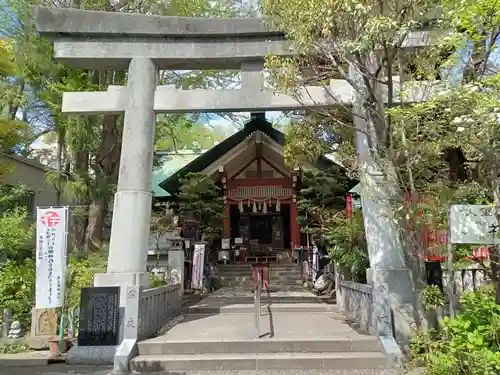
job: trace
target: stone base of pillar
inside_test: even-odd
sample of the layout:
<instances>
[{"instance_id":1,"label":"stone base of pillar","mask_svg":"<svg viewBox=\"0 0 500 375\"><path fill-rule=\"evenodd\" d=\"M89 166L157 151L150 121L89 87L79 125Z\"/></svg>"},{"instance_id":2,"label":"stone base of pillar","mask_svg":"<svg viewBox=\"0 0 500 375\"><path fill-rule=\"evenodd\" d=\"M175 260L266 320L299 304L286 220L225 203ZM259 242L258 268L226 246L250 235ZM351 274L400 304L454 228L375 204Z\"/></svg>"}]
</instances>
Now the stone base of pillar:
<instances>
[{"instance_id":1,"label":"stone base of pillar","mask_svg":"<svg viewBox=\"0 0 500 375\"><path fill-rule=\"evenodd\" d=\"M127 288L135 286L145 288L149 288L150 284L149 279L149 273L145 272L139 272L135 273L116 273L96 274L94 277L94 287L101 287L120 286L120 297L119 320L119 325L120 329L119 336L119 344L123 340L125 309L127 302Z\"/></svg>"},{"instance_id":2,"label":"stone base of pillar","mask_svg":"<svg viewBox=\"0 0 500 375\"><path fill-rule=\"evenodd\" d=\"M377 269L371 268L370 275L372 286L373 299L372 312L372 326L375 334L379 336L393 336L401 347L406 347L409 343L416 327L415 323L416 319L414 306L415 298L408 269Z\"/></svg>"},{"instance_id":3,"label":"stone base of pillar","mask_svg":"<svg viewBox=\"0 0 500 375\"><path fill-rule=\"evenodd\" d=\"M94 279L94 286L97 287L120 286L120 307L124 307L126 300L126 288L129 286L140 286L146 288L150 287L149 272L135 272L133 273L113 273L95 274Z\"/></svg>"}]
</instances>

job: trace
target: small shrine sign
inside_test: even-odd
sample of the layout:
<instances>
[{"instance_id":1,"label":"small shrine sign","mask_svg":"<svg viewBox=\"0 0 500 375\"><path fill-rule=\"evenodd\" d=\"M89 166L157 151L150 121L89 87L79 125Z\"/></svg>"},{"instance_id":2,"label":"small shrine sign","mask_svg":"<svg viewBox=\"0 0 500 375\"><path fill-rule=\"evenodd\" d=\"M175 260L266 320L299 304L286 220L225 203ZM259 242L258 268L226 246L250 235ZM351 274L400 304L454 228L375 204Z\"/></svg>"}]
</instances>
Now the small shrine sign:
<instances>
[{"instance_id":1,"label":"small shrine sign","mask_svg":"<svg viewBox=\"0 0 500 375\"><path fill-rule=\"evenodd\" d=\"M457 244L500 244L500 238L498 237L499 229L499 224L495 215L496 206L486 205L451 205L449 209L449 219L450 243Z\"/></svg>"}]
</instances>

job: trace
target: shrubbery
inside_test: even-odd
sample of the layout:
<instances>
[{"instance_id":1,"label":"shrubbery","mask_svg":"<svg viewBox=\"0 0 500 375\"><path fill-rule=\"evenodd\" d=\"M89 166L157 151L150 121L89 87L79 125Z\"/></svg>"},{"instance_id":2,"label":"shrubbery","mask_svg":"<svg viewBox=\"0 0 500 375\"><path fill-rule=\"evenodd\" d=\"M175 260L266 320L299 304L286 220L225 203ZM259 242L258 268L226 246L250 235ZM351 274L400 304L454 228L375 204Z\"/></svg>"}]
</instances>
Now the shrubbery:
<instances>
[{"instance_id":1,"label":"shrubbery","mask_svg":"<svg viewBox=\"0 0 500 375\"><path fill-rule=\"evenodd\" d=\"M107 256L99 255L91 255L87 258L79 259L75 257L70 257L68 269L68 277L71 281L71 286L67 292L66 297L66 305L68 309L74 309L80 306L80 291L82 287L88 287L93 286L94 275L98 273L105 273L107 265Z\"/></svg>"},{"instance_id":2,"label":"shrubbery","mask_svg":"<svg viewBox=\"0 0 500 375\"><path fill-rule=\"evenodd\" d=\"M444 318L439 329L431 331L428 335L418 334L412 344L412 352L416 365L425 367L428 375L500 375L500 305L496 304L494 288L487 286L476 292L468 292L463 295L460 308L455 319Z\"/></svg>"},{"instance_id":3,"label":"shrubbery","mask_svg":"<svg viewBox=\"0 0 500 375\"><path fill-rule=\"evenodd\" d=\"M7 261L0 269L0 312L6 308L10 309L13 315L13 319L20 320L25 330L29 329L31 318L31 310L34 305L36 273L34 261L27 259L21 264L11 260ZM92 255L87 259L78 259L71 257L68 268L68 274L72 280L66 292L66 309L73 309L79 306L80 302L80 291L82 287L92 286L94 275L98 273L106 272L106 257L96 255Z\"/></svg>"},{"instance_id":4,"label":"shrubbery","mask_svg":"<svg viewBox=\"0 0 500 375\"><path fill-rule=\"evenodd\" d=\"M11 310L13 315L13 319L20 320L24 328L28 327L31 320L31 311L34 299L35 285L35 265L32 260L28 259L21 264L13 261L7 261L0 270L0 312L7 308Z\"/></svg>"}]
</instances>

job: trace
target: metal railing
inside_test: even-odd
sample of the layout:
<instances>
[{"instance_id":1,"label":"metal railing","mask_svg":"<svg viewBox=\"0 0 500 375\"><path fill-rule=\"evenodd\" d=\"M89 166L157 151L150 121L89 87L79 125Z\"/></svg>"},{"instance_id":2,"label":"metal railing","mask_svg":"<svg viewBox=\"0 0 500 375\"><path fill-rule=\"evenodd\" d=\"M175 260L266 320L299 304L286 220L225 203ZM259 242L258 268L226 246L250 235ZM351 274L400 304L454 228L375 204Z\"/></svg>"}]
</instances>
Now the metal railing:
<instances>
[{"instance_id":1,"label":"metal railing","mask_svg":"<svg viewBox=\"0 0 500 375\"><path fill-rule=\"evenodd\" d=\"M262 269L259 269L257 273L257 283L254 292L254 320L256 332L256 338L259 339L260 337L260 327L261 305L261 300L262 280L263 276L262 275Z\"/></svg>"}]
</instances>

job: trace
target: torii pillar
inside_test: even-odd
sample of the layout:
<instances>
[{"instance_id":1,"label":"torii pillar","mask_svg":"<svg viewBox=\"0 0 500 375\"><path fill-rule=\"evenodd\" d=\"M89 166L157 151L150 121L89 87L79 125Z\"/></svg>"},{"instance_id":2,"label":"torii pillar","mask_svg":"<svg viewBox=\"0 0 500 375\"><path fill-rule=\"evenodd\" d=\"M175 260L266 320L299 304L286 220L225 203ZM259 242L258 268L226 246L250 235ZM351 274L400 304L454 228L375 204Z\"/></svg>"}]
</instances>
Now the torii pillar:
<instances>
[{"instance_id":1,"label":"torii pillar","mask_svg":"<svg viewBox=\"0 0 500 375\"><path fill-rule=\"evenodd\" d=\"M122 140L122 148L117 189L114 200L112 224L107 273L95 275L94 286L114 286L119 285L123 288L127 286L138 286L149 287L149 277L146 271L147 257L147 250L149 243L152 197L152 174L155 131L155 123L154 100L158 74L156 65L151 59L142 57L134 57L130 63L128 73L127 96L127 102L125 110ZM122 307L125 303L125 290L121 290Z\"/></svg>"}]
</instances>

